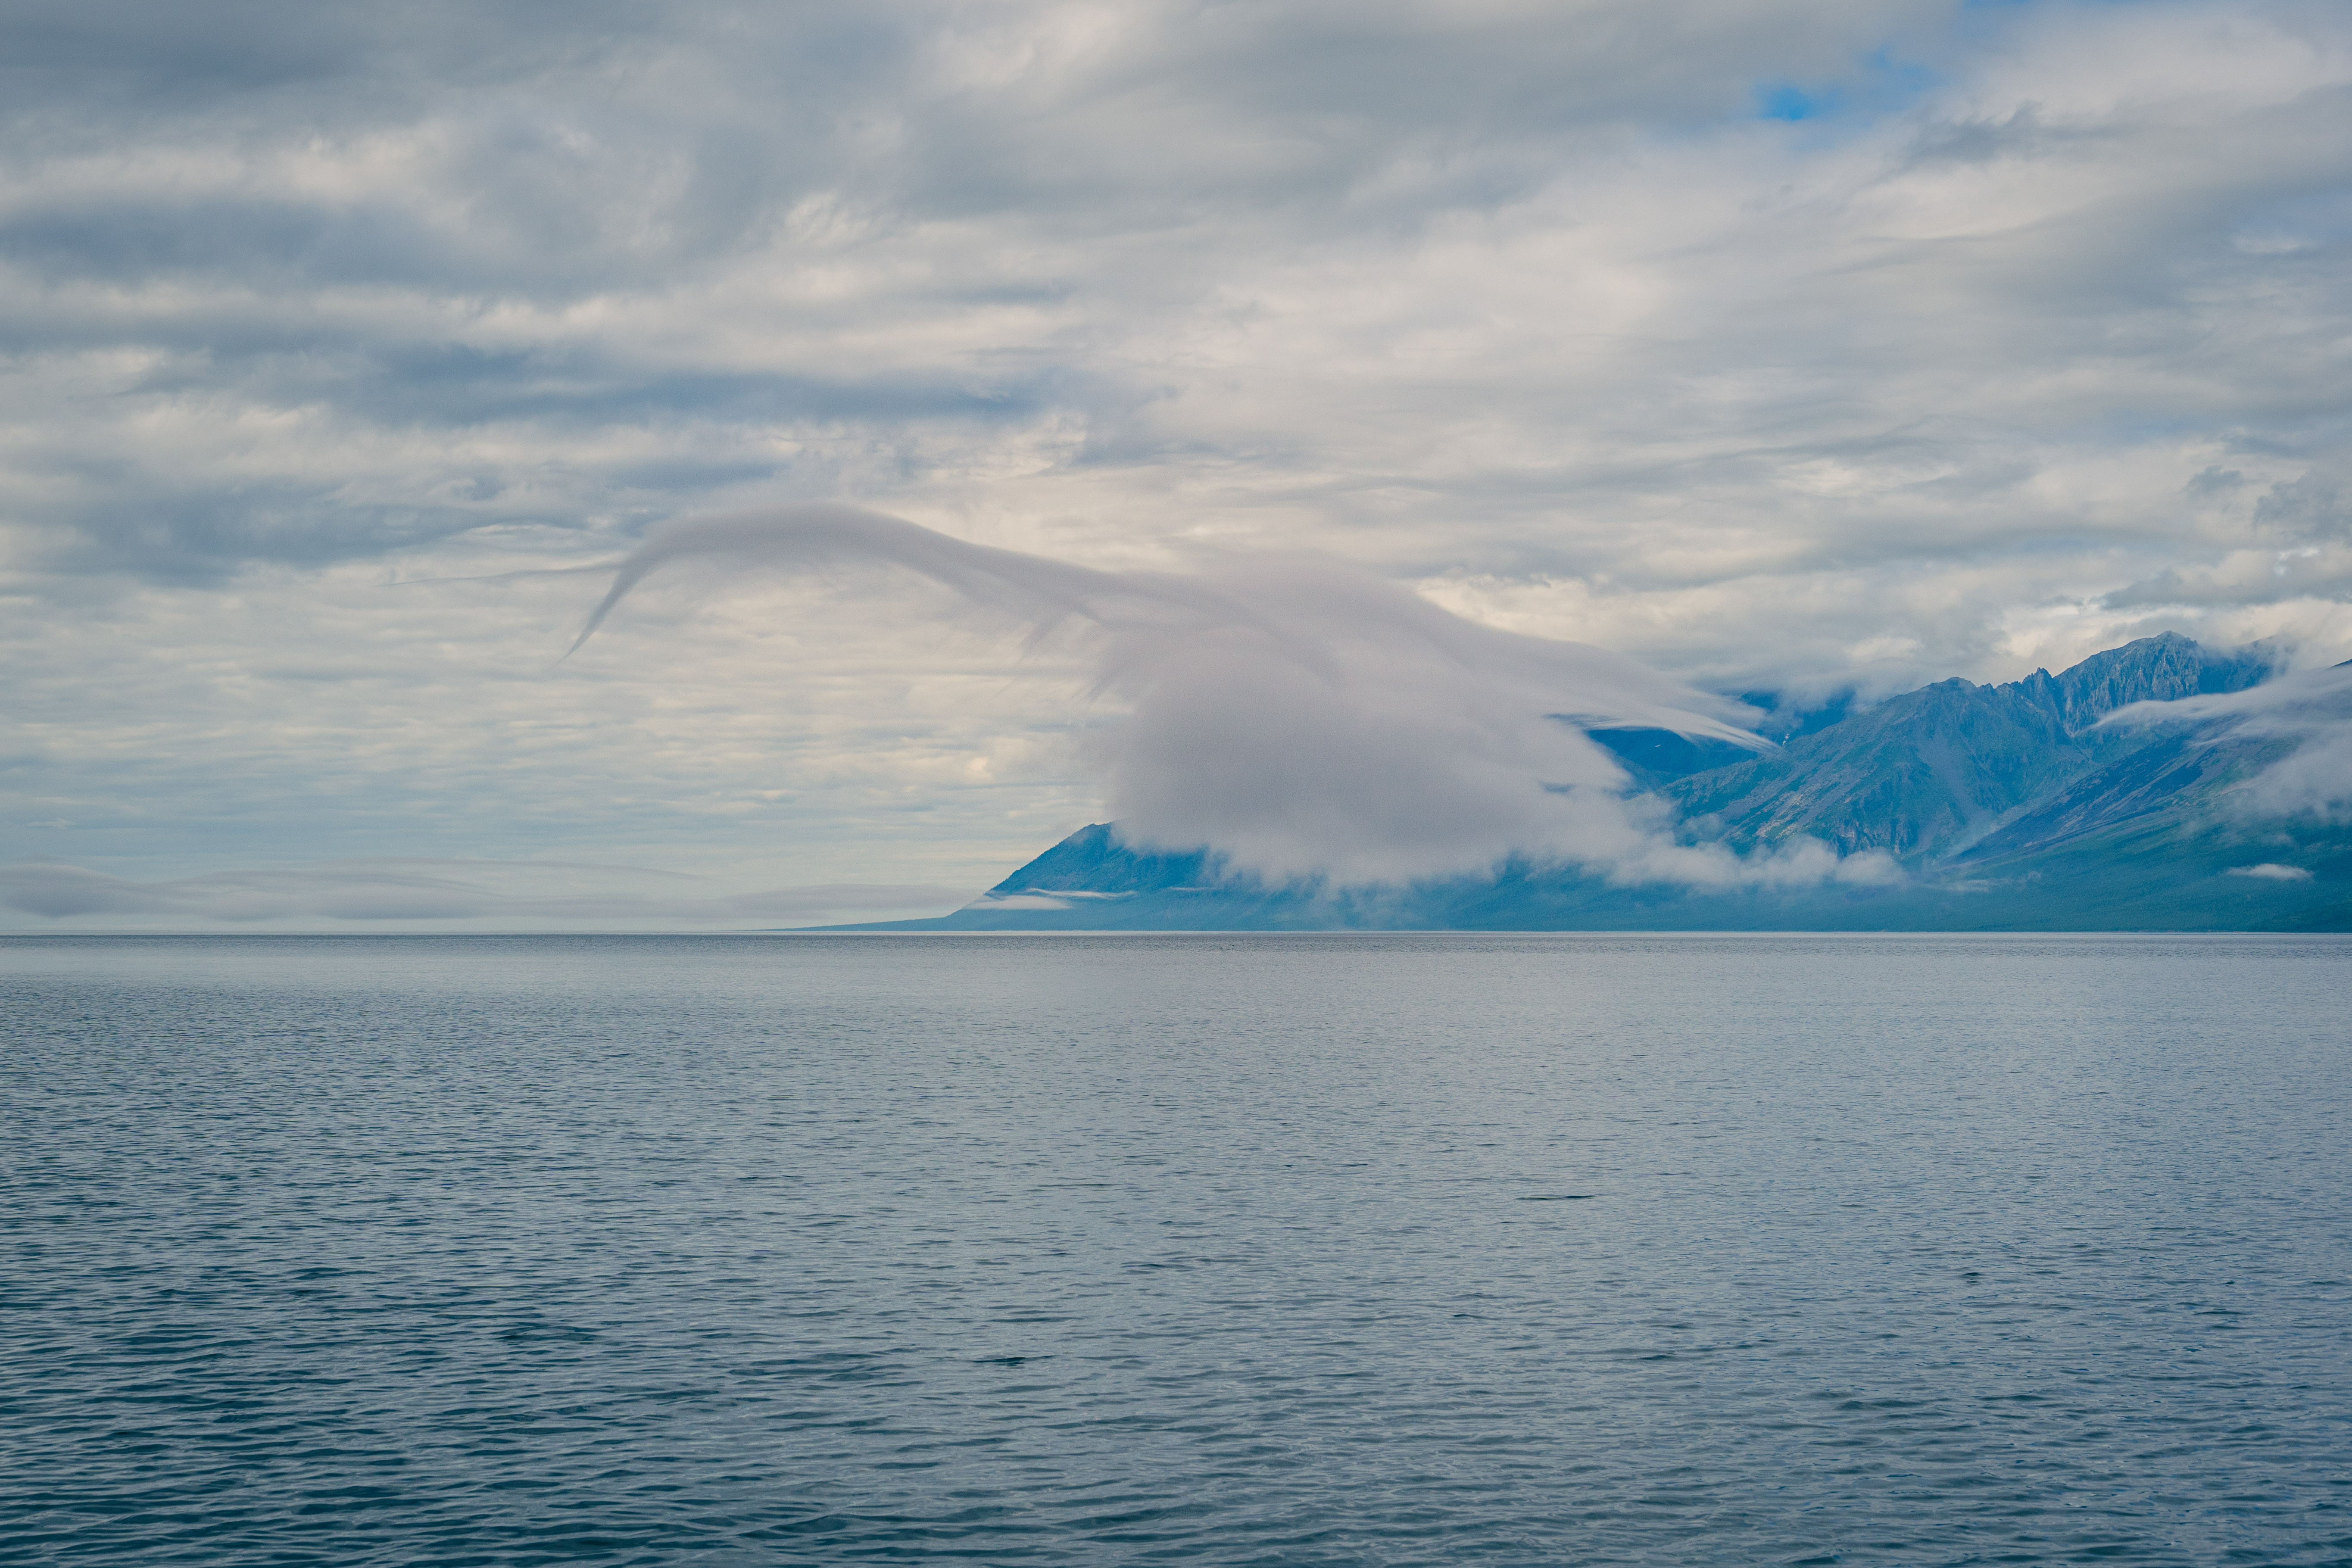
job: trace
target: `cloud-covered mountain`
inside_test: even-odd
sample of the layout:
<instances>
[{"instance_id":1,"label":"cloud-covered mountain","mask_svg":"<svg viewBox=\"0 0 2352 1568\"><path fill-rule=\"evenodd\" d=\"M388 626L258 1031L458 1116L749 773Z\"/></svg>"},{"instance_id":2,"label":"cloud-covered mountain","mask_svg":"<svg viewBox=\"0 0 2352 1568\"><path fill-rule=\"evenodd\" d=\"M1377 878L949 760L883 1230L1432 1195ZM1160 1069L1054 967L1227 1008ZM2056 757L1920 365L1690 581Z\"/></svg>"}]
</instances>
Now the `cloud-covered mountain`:
<instances>
[{"instance_id":1,"label":"cloud-covered mountain","mask_svg":"<svg viewBox=\"0 0 2352 1568\"><path fill-rule=\"evenodd\" d=\"M1772 741L1949 675L1996 683L2170 629L2221 647L2271 638L2309 666L2352 653L2352 7L2307 0L1685 0L1466 5L1444 0L896 0L885 5L307 0L11 0L0 125L0 864L76 867L141 888L57 893L54 870L23 871L24 898L246 909L215 878L365 862L627 864L704 878L720 900L858 881L971 891L1085 820L1244 847L1233 827L1261 806L1261 873L1289 855L1422 878L1604 833L1641 858L1656 837L1604 799L1543 793L1598 749L1494 709L1513 689L1420 662L1409 684L1364 673L1360 625L1265 576L1237 585L1351 646L1341 701L1187 655L1119 672L982 616L942 614L939 581L829 561L789 573L677 562L560 666L602 572L690 519L824 501L879 510L960 542L1113 575L1232 579L1234 563L1313 556L1353 570L1352 603L1496 654L1506 643L1430 620L1399 594L1494 632L1611 649L1693 689L1785 694ZM1283 700L1277 757L1203 745L1181 701L1223 682ZM1684 744L1648 738L1654 783L1693 771ZM1356 795L1255 782L1293 761ZM1251 759L1213 797L1195 763Z\"/></svg>"},{"instance_id":2,"label":"cloud-covered mountain","mask_svg":"<svg viewBox=\"0 0 2352 1568\"><path fill-rule=\"evenodd\" d=\"M1069 837L955 915L899 929L2295 929L2352 930L2352 837L2340 813L2352 776L2331 763L2352 729L2352 669L2275 679L2272 649L2217 651L2169 633L2102 653L2066 670L1995 686L1948 679L1834 718L1762 756L1654 731L1614 730L1597 736L1625 759L1634 792L1673 813L1681 839L1748 857L1787 854L1811 840L1848 858L1881 852L1901 875L1722 890L1629 879L1622 869L1508 858L1487 875L1349 888L1317 879L1275 884L1234 870L1212 850L1173 853L1127 845L1115 825L1093 825Z\"/></svg>"},{"instance_id":3,"label":"cloud-covered mountain","mask_svg":"<svg viewBox=\"0 0 2352 1568\"><path fill-rule=\"evenodd\" d=\"M2013 818L2105 763L2125 740L2099 721L2130 704L2246 689L2270 672L2270 659L2259 648L2218 655L2177 634L2168 634L2097 655L2055 678L2042 670L2023 680L1985 687L1955 678L1896 697L1764 756L1675 779L1662 791L1696 831L1743 851L1802 837L1822 839L1844 853L1877 848L1916 868L1943 864L2000 837Z\"/></svg>"}]
</instances>

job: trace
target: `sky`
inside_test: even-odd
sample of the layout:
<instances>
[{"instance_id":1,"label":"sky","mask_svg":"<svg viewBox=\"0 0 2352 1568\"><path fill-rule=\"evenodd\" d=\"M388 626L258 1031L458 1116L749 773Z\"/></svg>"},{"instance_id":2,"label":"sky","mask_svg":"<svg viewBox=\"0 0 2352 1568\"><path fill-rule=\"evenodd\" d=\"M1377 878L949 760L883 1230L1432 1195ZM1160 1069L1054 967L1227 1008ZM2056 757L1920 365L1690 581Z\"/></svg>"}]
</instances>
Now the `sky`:
<instances>
[{"instance_id":1,"label":"sky","mask_svg":"<svg viewBox=\"0 0 2352 1568\"><path fill-rule=\"evenodd\" d=\"M1274 641L1371 667L1370 627L1511 662L1545 638L1636 660L1710 723L1728 692L1885 694L1949 676L2006 680L2164 629L2221 646L2272 638L2306 669L2352 656L2352 11L2337 4L1930 4L1924 0L1160 4L151 5L0 3L0 929L729 929L941 912L1118 806L1220 825L1152 795L1137 758L1202 766L1118 663L1118 626L1074 639L879 552L814 559L763 548L666 557L568 657L622 561L698 521L846 504L979 549L1305 618ZM1261 665L1229 682L1218 742L1280 761L1315 744L1297 725L1230 727ZM1370 852L1299 830L1264 852L1270 868ZM1381 713L1359 701L1347 743L1373 745ZM1468 746L1508 749L1523 703Z\"/></svg>"}]
</instances>

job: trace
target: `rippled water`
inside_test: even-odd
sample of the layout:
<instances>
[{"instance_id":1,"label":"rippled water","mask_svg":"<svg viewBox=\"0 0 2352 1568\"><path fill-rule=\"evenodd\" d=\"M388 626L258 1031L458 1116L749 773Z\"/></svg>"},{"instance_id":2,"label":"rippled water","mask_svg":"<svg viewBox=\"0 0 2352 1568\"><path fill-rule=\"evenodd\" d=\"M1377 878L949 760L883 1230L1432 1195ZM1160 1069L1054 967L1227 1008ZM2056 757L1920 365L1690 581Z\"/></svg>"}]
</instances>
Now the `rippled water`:
<instances>
[{"instance_id":1,"label":"rippled water","mask_svg":"<svg viewBox=\"0 0 2352 1568\"><path fill-rule=\"evenodd\" d=\"M2337 938L1290 938L47 941L0 942L5 1059L0 1531L11 1561L247 1563L820 1563L954 1558L989 1563L2352 1563L2352 1163L2344 1157L2352 943Z\"/></svg>"}]
</instances>

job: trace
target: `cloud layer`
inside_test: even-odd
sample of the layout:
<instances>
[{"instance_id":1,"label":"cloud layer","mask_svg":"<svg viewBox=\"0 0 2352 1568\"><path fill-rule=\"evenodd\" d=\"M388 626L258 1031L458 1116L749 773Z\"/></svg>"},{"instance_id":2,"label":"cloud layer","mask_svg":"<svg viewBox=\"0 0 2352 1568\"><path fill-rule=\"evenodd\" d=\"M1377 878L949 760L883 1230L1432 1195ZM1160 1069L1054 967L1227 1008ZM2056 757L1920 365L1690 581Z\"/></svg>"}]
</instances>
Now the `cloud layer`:
<instances>
[{"instance_id":1,"label":"cloud layer","mask_svg":"<svg viewBox=\"0 0 2352 1568\"><path fill-rule=\"evenodd\" d=\"M993 640L937 623L926 600L763 581L691 609L670 589L631 601L667 634L546 668L573 624L565 578L461 579L609 562L666 519L817 500L854 499L961 540L1118 573L1190 571L1205 552L1334 556L1489 626L1620 649L1706 690L1898 689L1954 674L2004 679L2167 627L2221 645L2276 636L2316 666L2352 655L2352 23L2341 6L2285 0L1988 6L1923 0L1591 0L898 3L873 7L221 3L183 18L110 0L14 6L0 142L0 631L14 705L0 749L0 856L46 856L155 882L215 867L380 855L637 857L787 886L856 879L967 886L1103 809L1088 726Z\"/></svg>"},{"instance_id":2,"label":"cloud layer","mask_svg":"<svg viewBox=\"0 0 2352 1568\"><path fill-rule=\"evenodd\" d=\"M217 871L194 877L143 882L56 862L0 866L0 908L54 921L83 916L84 923L114 930L204 923L252 927L362 925L373 929L463 924L489 929L654 929L814 924L940 913L962 900L957 889L932 886L814 886L727 895L692 885L698 879L629 868L562 863L440 862L412 860L341 862Z\"/></svg>"}]
</instances>

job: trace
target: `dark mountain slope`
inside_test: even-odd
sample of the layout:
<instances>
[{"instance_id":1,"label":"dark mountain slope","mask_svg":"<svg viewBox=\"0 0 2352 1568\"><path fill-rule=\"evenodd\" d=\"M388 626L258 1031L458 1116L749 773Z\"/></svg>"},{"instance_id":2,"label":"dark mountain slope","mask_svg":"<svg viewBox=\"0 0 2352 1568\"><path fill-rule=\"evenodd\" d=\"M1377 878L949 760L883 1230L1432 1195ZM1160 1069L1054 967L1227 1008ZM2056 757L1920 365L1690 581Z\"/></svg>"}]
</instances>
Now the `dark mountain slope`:
<instances>
[{"instance_id":1,"label":"dark mountain slope","mask_svg":"<svg viewBox=\"0 0 2352 1568\"><path fill-rule=\"evenodd\" d=\"M1218 879L1208 868L1209 855L1204 849L1173 854L1133 849L1118 842L1111 824L1097 824L1078 830L1012 874L990 891L1000 899L1034 891L1118 893L1212 883Z\"/></svg>"},{"instance_id":2,"label":"dark mountain slope","mask_svg":"<svg viewBox=\"0 0 2352 1568\"><path fill-rule=\"evenodd\" d=\"M2213 653L2174 633L2102 653L2055 678L2042 670L2021 681L1983 687L1956 678L1895 698L1761 757L1675 780L1661 791L1681 809L1695 837L1719 838L1739 850L1809 837L1826 840L1843 853L1877 848L1915 866L1955 856L2064 788L2079 773L2149 743L2147 732L2095 730L2099 719L2129 703L2241 689L2257 683L2271 667L2260 652Z\"/></svg>"},{"instance_id":3,"label":"dark mountain slope","mask_svg":"<svg viewBox=\"0 0 2352 1568\"><path fill-rule=\"evenodd\" d=\"M1661 792L1682 811L1693 837L1718 838L1740 851L1808 837L1824 839L1844 853L1877 848L1905 861L1951 852L2087 760L2051 707L2005 689L1980 688L1957 679L1898 697L1760 758L1678 780Z\"/></svg>"},{"instance_id":4,"label":"dark mountain slope","mask_svg":"<svg viewBox=\"0 0 2352 1568\"><path fill-rule=\"evenodd\" d=\"M1981 862L2060 846L2147 816L2161 816L2181 824L2212 816L2223 791L2250 778L2293 749L2293 742L2278 740L2235 740L2182 728L2123 733L2086 764L1967 849L1960 862Z\"/></svg>"}]
</instances>

